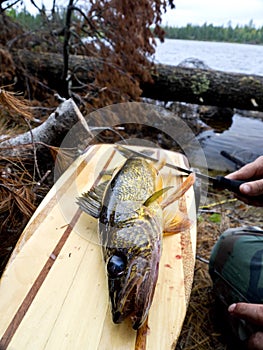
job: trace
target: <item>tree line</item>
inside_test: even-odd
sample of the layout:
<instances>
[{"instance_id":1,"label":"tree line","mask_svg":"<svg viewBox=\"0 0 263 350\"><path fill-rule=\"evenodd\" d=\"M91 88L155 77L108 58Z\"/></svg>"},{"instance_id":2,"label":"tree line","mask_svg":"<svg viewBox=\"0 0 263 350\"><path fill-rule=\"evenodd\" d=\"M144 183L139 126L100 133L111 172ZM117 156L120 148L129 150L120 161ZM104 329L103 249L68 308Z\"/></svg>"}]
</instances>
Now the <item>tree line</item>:
<instances>
[{"instance_id":1,"label":"tree line","mask_svg":"<svg viewBox=\"0 0 263 350\"><path fill-rule=\"evenodd\" d=\"M164 26L163 28L166 34L165 35L166 38L174 39L195 40L206 41L229 42L237 43L256 44L263 44L263 26L260 28L256 28L252 20L248 24L243 26L237 24L234 28L229 21L228 26L215 26L211 24L204 23L203 25L195 25L189 24L184 27L180 27Z\"/></svg>"},{"instance_id":2,"label":"tree line","mask_svg":"<svg viewBox=\"0 0 263 350\"><path fill-rule=\"evenodd\" d=\"M227 42L253 44L263 44L263 26L257 29L251 19L247 25L237 25L233 27L230 21L227 26L215 26L212 24L195 25L189 24L183 27L168 26L168 25L161 27L165 32L165 37L171 39L195 40L206 41ZM8 15L10 16L27 29L34 30L39 29L43 24L43 17L41 13L34 15L30 14L25 8L18 11L13 8L8 11ZM62 8L56 12L56 21L63 21L65 17L66 9Z\"/></svg>"}]
</instances>

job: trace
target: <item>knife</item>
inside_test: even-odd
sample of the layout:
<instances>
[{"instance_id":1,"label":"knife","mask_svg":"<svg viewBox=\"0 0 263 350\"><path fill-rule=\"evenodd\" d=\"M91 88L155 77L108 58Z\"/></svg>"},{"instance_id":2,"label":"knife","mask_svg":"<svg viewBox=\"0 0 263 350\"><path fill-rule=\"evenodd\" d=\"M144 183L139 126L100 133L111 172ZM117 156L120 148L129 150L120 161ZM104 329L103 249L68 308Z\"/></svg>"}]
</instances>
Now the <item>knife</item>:
<instances>
[{"instance_id":1,"label":"knife","mask_svg":"<svg viewBox=\"0 0 263 350\"><path fill-rule=\"evenodd\" d=\"M240 192L239 187L242 184L250 181L244 180L235 180L229 179L221 175L219 175L215 177L208 176L198 172L195 172L191 170L183 168L179 166L168 163L166 163L165 166L187 174L195 173L196 177L211 183L212 183L214 189L226 189L240 195L245 196L245 195ZM155 162L158 162L158 159L155 158L150 155L138 151L132 150L122 145L116 145L119 150L119 151L125 153L126 150L126 152L130 152L135 155L148 159Z\"/></svg>"}]
</instances>

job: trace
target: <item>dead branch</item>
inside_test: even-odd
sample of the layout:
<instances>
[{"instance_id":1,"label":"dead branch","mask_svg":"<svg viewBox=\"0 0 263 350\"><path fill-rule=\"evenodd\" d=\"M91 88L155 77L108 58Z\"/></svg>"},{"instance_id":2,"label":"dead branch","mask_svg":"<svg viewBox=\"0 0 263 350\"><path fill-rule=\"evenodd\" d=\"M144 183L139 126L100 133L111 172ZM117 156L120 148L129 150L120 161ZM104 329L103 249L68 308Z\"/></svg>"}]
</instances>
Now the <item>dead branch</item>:
<instances>
[{"instance_id":1,"label":"dead branch","mask_svg":"<svg viewBox=\"0 0 263 350\"><path fill-rule=\"evenodd\" d=\"M72 99L68 99L61 103L53 113L49 117L46 121L39 126L25 133L21 134L17 136L4 141L0 143L0 145L2 152L6 151L10 154L18 156L21 151L21 148L16 146L26 146L31 145L33 150L33 143L38 144L43 144L55 146L59 146L62 141L68 132L70 130L78 123L79 127L85 132L87 138L92 136L88 126L85 120L74 101ZM72 144L74 144L74 140L72 140Z\"/></svg>"}]
</instances>

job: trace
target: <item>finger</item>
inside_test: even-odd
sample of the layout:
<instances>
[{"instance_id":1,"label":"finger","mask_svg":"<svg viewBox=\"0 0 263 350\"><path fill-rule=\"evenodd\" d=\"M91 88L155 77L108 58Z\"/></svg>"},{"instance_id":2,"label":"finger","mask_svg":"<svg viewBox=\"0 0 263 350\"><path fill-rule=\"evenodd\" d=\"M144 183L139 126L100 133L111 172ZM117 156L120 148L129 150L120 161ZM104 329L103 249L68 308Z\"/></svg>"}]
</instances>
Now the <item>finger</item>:
<instances>
[{"instance_id":1,"label":"finger","mask_svg":"<svg viewBox=\"0 0 263 350\"><path fill-rule=\"evenodd\" d=\"M248 345L248 349L251 350L263 350L263 332L256 332L249 338Z\"/></svg>"},{"instance_id":2,"label":"finger","mask_svg":"<svg viewBox=\"0 0 263 350\"><path fill-rule=\"evenodd\" d=\"M263 194L263 179L260 180L252 181L248 183L243 183L245 184L240 185L239 189L241 193L242 193L249 196L258 196L262 194Z\"/></svg>"},{"instance_id":3,"label":"finger","mask_svg":"<svg viewBox=\"0 0 263 350\"><path fill-rule=\"evenodd\" d=\"M251 178L253 175L250 176L251 171L248 173L246 170L246 169L241 168L240 170L236 171L225 176L227 178L237 180L243 180Z\"/></svg>"},{"instance_id":4,"label":"finger","mask_svg":"<svg viewBox=\"0 0 263 350\"><path fill-rule=\"evenodd\" d=\"M254 163L250 163L248 164L236 171L232 173L227 175L226 177L230 179L242 180L243 179L249 179L254 177L256 171L254 165Z\"/></svg>"},{"instance_id":5,"label":"finger","mask_svg":"<svg viewBox=\"0 0 263 350\"><path fill-rule=\"evenodd\" d=\"M246 179L261 177L263 174L263 156L260 156L253 162L247 164L238 170L232 173L227 175L226 177L230 179L235 179L239 180Z\"/></svg>"},{"instance_id":6,"label":"finger","mask_svg":"<svg viewBox=\"0 0 263 350\"><path fill-rule=\"evenodd\" d=\"M259 304L241 303L237 303L229 306L228 310L230 314L240 318L244 319L253 323L260 326L263 326L263 304Z\"/></svg>"}]
</instances>

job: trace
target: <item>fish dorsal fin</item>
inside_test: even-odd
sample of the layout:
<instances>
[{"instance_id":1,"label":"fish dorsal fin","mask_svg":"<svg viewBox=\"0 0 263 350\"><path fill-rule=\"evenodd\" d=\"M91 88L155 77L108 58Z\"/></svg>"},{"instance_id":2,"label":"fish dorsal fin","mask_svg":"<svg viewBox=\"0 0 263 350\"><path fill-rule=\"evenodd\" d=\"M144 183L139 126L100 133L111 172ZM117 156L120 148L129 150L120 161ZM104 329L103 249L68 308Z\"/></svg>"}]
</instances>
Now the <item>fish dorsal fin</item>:
<instances>
[{"instance_id":1,"label":"fish dorsal fin","mask_svg":"<svg viewBox=\"0 0 263 350\"><path fill-rule=\"evenodd\" d=\"M154 153L154 151L149 150L145 149L141 151L138 151L119 144L117 144L116 146L115 144L115 149L124 157L128 159L128 158L133 157L139 157L147 159L149 156L151 161L152 160L151 157Z\"/></svg>"},{"instance_id":2,"label":"fish dorsal fin","mask_svg":"<svg viewBox=\"0 0 263 350\"><path fill-rule=\"evenodd\" d=\"M148 206L159 198L166 192L170 189L174 187L173 186L170 186L163 188L155 192L145 201L143 205L147 207Z\"/></svg>"},{"instance_id":3,"label":"fish dorsal fin","mask_svg":"<svg viewBox=\"0 0 263 350\"><path fill-rule=\"evenodd\" d=\"M106 188L109 182L110 181L105 181L99 185L91 188L88 192L82 194L82 196L77 198L77 203L82 211L83 211L95 218L98 218L100 214L102 205L102 199Z\"/></svg>"}]
</instances>

